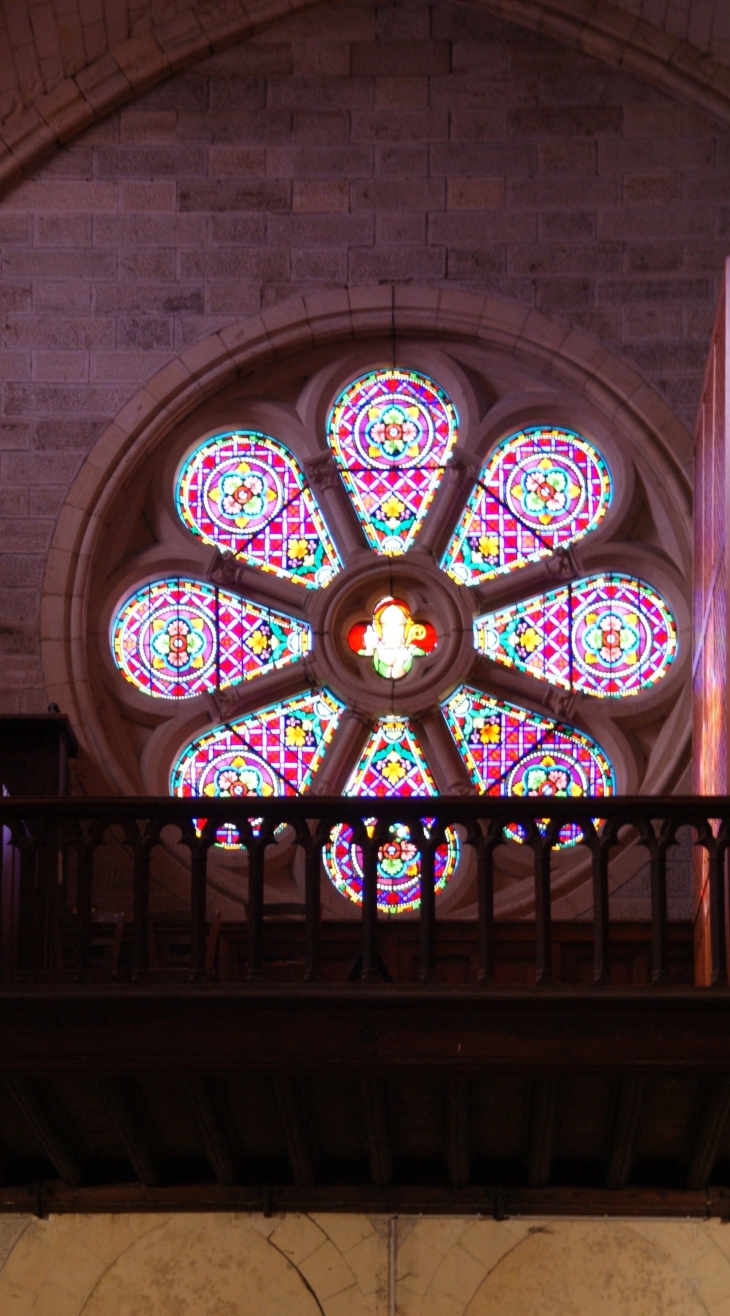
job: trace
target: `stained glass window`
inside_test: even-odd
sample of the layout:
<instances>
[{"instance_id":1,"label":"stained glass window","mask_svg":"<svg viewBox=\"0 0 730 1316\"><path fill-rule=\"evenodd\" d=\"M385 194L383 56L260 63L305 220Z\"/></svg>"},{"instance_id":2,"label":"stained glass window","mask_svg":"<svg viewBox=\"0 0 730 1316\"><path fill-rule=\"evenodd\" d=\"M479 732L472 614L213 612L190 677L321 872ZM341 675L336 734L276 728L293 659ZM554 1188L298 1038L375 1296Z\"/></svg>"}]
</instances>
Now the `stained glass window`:
<instances>
[{"instance_id":1,"label":"stained glass window","mask_svg":"<svg viewBox=\"0 0 730 1316\"><path fill-rule=\"evenodd\" d=\"M112 625L111 640L114 659L125 677L145 693L157 697L178 699L229 686L297 661L311 650L312 638L310 625L200 581L172 577L152 581L135 592L118 611Z\"/></svg>"},{"instance_id":2,"label":"stained glass window","mask_svg":"<svg viewBox=\"0 0 730 1316\"><path fill-rule=\"evenodd\" d=\"M433 796L438 793L434 780L408 718L389 716L378 721L343 792L346 796ZM390 824L387 840L379 847L377 869L377 899L379 909L389 913L397 913L418 908L420 901L420 853L408 826L400 823ZM324 869L337 889L357 904L362 903L363 881L363 852L353 841L353 829L345 824L335 827L323 852ZM459 857L459 843L455 832L450 827L445 833L445 843L436 849L434 871L436 893L442 891L454 872ZM372 821L367 825L372 836Z\"/></svg>"},{"instance_id":3,"label":"stained glass window","mask_svg":"<svg viewBox=\"0 0 730 1316\"><path fill-rule=\"evenodd\" d=\"M441 567L458 583L472 585L539 559L582 538L599 524L609 505L612 491L611 476L602 457L591 444L572 431L534 426L503 441L486 464L442 560Z\"/></svg>"},{"instance_id":4,"label":"stained glass window","mask_svg":"<svg viewBox=\"0 0 730 1316\"><path fill-rule=\"evenodd\" d=\"M633 695L661 679L677 651L677 627L664 599L646 582L622 573L594 575L474 620L475 647L494 660L565 688L599 696L618 697Z\"/></svg>"},{"instance_id":5,"label":"stained glass window","mask_svg":"<svg viewBox=\"0 0 730 1316\"><path fill-rule=\"evenodd\" d=\"M295 796L306 792L337 727L344 705L327 691L310 691L304 694L213 729L190 743L178 758L171 775L171 793L183 797ZM240 836L232 824L224 824L216 833L216 844L232 848L240 846ZM199 831L204 824L202 818L195 821Z\"/></svg>"},{"instance_id":6,"label":"stained glass window","mask_svg":"<svg viewBox=\"0 0 730 1316\"><path fill-rule=\"evenodd\" d=\"M186 526L206 542L228 550L245 563L310 588L324 588L341 568L339 556L297 460L280 442L256 431L222 433L200 445L186 461L179 476L176 495L177 509Z\"/></svg>"},{"instance_id":7,"label":"stained glass window","mask_svg":"<svg viewBox=\"0 0 730 1316\"><path fill-rule=\"evenodd\" d=\"M467 686L462 686L442 707L450 730L474 784L480 793L499 796L607 796L615 793L615 779L610 762L598 744L587 734L528 710L493 698ZM571 826L561 829L563 843L569 843L581 833ZM513 839L521 840L519 826L505 829Z\"/></svg>"},{"instance_id":8,"label":"stained glass window","mask_svg":"<svg viewBox=\"0 0 730 1316\"><path fill-rule=\"evenodd\" d=\"M211 796L289 796L305 793L339 721L344 706L327 691L310 692L246 716L234 722L217 727L194 740L179 757L172 772L172 794L184 797Z\"/></svg>"},{"instance_id":9,"label":"stained glass window","mask_svg":"<svg viewBox=\"0 0 730 1316\"><path fill-rule=\"evenodd\" d=\"M386 680L398 680L408 674L412 667L414 657L424 657L436 647L438 638L435 628L429 622L418 622L412 618L409 605L404 601L388 595L374 605L370 622L358 622L348 631L348 645L360 657L370 658L376 672Z\"/></svg>"},{"instance_id":10,"label":"stained glass window","mask_svg":"<svg viewBox=\"0 0 730 1316\"><path fill-rule=\"evenodd\" d=\"M380 554L401 555L411 548L449 460L457 434L457 415L447 395L425 375L409 370L395 368L371 372L349 385L336 401L328 421L329 442L355 510L371 547Z\"/></svg>"}]
</instances>

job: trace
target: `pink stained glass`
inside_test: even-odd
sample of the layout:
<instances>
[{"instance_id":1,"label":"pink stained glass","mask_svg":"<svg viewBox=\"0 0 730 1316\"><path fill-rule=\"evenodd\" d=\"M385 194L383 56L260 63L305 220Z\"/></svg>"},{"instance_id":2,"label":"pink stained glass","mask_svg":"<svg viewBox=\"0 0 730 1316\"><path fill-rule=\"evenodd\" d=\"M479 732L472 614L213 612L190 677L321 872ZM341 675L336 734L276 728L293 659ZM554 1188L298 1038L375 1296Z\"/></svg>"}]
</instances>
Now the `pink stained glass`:
<instances>
[{"instance_id":1,"label":"pink stained glass","mask_svg":"<svg viewBox=\"0 0 730 1316\"><path fill-rule=\"evenodd\" d=\"M310 691L301 695L213 729L192 741L180 755L171 773L171 794L185 798L196 797L295 796L306 792L338 725L345 706L327 691ZM235 847L241 843L235 827L227 824L217 832L217 844Z\"/></svg>"},{"instance_id":2,"label":"pink stained glass","mask_svg":"<svg viewBox=\"0 0 730 1316\"><path fill-rule=\"evenodd\" d=\"M310 588L324 588L341 568L339 556L298 462L280 442L256 431L222 433L200 445L185 462L179 476L176 494L177 511L186 526L204 541L230 551L247 564Z\"/></svg>"},{"instance_id":3,"label":"pink stained glass","mask_svg":"<svg viewBox=\"0 0 730 1316\"><path fill-rule=\"evenodd\" d=\"M127 679L145 693L154 697L180 699L236 684L300 660L312 649L312 631L308 624L200 581L170 577L151 582L136 591L117 612L111 630L112 653L119 669Z\"/></svg>"},{"instance_id":4,"label":"pink stained glass","mask_svg":"<svg viewBox=\"0 0 730 1316\"><path fill-rule=\"evenodd\" d=\"M551 798L562 796L608 796L615 794L615 777L609 760L598 744L588 735L576 729L520 707L495 699L468 686L462 686L442 706L448 727L474 784L480 793L496 796L540 796ZM581 830L571 825L560 832L563 845L579 839ZM512 839L521 839L519 826L510 826L505 830Z\"/></svg>"},{"instance_id":5,"label":"pink stained glass","mask_svg":"<svg viewBox=\"0 0 730 1316\"><path fill-rule=\"evenodd\" d=\"M441 567L460 584L473 585L546 556L584 537L600 523L608 508L612 494L611 476L603 459L591 444L570 430L534 426L503 441L486 464L442 560Z\"/></svg>"},{"instance_id":6,"label":"pink stained glass","mask_svg":"<svg viewBox=\"0 0 730 1316\"><path fill-rule=\"evenodd\" d=\"M328 438L340 473L370 546L378 553L397 556L411 549L452 453L457 434L457 415L447 395L429 377L414 371L395 368L373 371L350 384L337 399L328 421Z\"/></svg>"},{"instance_id":7,"label":"pink stained glass","mask_svg":"<svg viewBox=\"0 0 730 1316\"><path fill-rule=\"evenodd\" d=\"M677 626L665 601L649 584L626 574L615 573L592 576L474 620L475 647L495 661L527 672L533 676L563 688L602 697L624 697L638 693L660 680L677 654Z\"/></svg>"},{"instance_id":8,"label":"pink stained glass","mask_svg":"<svg viewBox=\"0 0 730 1316\"><path fill-rule=\"evenodd\" d=\"M343 792L346 796L433 796L439 793L409 719L385 716L378 721ZM420 853L407 824L395 823L389 827L387 838L379 848L377 867L377 901L379 909L392 914L417 909L420 904ZM361 904L364 878L362 849L353 842L353 830L348 824L335 827L323 852L325 871L337 889L356 904ZM453 829L447 828L444 845L437 847L435 858L435 892L441 892L453 874L459 858L459 841ZM368 830L372 836L373 822L368 820Z\"/></svg>"}]
</instances>

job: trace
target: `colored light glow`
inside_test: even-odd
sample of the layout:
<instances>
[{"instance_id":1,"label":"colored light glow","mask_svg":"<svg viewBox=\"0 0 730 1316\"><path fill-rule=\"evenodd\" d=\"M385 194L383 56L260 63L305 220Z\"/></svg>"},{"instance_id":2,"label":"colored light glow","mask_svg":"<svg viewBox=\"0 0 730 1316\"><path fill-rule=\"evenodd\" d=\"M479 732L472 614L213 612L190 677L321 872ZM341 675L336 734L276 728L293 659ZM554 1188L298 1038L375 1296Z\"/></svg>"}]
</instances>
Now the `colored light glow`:
<instances>
[{"instance_id":1,"label":"colored light glow","mask_svg":"<svg viewBox=\"0 0 730 1316\"><path fill-rule=\"evenodd\" d=\"M534 426L503 441L486 464L442 560L441 567L460 584L473 585L546 556L584 537L599 524L609 507L613 483L604 460L592 445L573 431Z\"/></svg>"},{"instance_id":2,"label":"colored light glow","mask_svg":"<svg viewBox=\"0 0 730 1316\"><path fill-rule=\"evenodd\" d=\"M351 628L348 634L348 643L351 649L360 656L371 658L375 671L385 679L394 680L401 679L411 670L414 657L424 657L436 647L437 639L435 628L429 623L418 623L412 619L409 606L402 600L387 596L374 605L371 623L358 623Z\"/></svg>"},{"instance_id":3,"label":"colored light glow","mask_svg":"<svg viewBox=\"0 0 730 1316\"><path fill-rule=\"evenodd\" d=\"M297 661L311 651L312 637L310 625L200 581L174 577L152 581L135 592L117 611L111 629L111 646L115 662L126 679L147 695L159 698L189 699L203 692L225 688Z\"/></svg>"},{"instance_id":4,"label":"colored light glow","mask_svg":"<svg viewBox=\"0 0 730 1316\"><path fill-rule=\"evenodd\" d=\"M395 556L406 552L412 547L456 442L458 421L455 410L445 392L426 376L415 371L395 368L371 372L350 384L337 399L328 419L328 439L347 491L370 546L378 553Z\"/></svg>"},{"instance_id":5,"label":"colored light glow","mask_svg":"<svg viewBox=\"0 0 730 1316\"><path fill-rule=\"evenodd\" d=\"M185 462L179 476L176 494L177 510L186 527L204 541L229 551L247 564L310 588L324 588L341 568L341 561L298 462L280 442L256 431L222 433L200 445Z\"/></svg>"},{"instance_id":6,"label":"colored light glow","mask_svg":"<svg viewBox=\"0 0 730 1316\"><path fill-rule=\"evenodd\" d=\"M378 721L343 792L347 796L434 796L439 792L408 718L384 717ZM377 905L382 911L393 914L418 909L420 901L421 858L411 830L406 824L396 823L390 825L387 838L378 849L377 866ZM337 889L355 904L362 904L364 877L362 848L353 841L353 828L342 823L334 828L323 852L325 871ZM447 828L444 843L436 849L434 867L434 888L437 894L443 890L453 874L459 858L459 840L453 829ZM373 836L374 824L371 818L367 822L369 834ZM428 820L423 821L428 836Z\"/></svg>"},{"instance_id":7,"label":"colored light glow","mask_svg":"<svg viewBox=\"0 0 730 1316\"><path fill-rule=\"evenodd\" d=\"M474 636L477 649L495 661L561 687L601 697L624 697L638 693L662 679L677 652L677 627L671 612L662 597L647 583L627 575L615 573L592 576L474 620Z\"/></svg>"},{"instance_id":8,"label":"colored light glow","mask_svg":"<svg viewBox=\"0 0 730 1316\"><path fill-rule=\"evenodd\" d=\"M608 796L615 794L615 777L609 760L598 744L588 735L576 729L525 709L493 698L467 686L463 686L441 706L449 728L474 785L480 793L495 796L532 796L555 797ZM580 828L572 825L561 830L560 838L564 845L581 838ZM521 828L511 825L506 830L511 839L522 840Z\"/></svg>"},{"instance_id":9,"label":"colored light glow","mask_svg":"<svg viewBox=\"0 0 730 1316\"><path fill-rule=\"evenodd\" d=\"M191 742L178 757L171 774L171 794L185 798L196 797L295 796L306 792L338 725L345 706L327 691L310 691L301 695L213 729ZM227 824L217 832L217 844L236 847L240 842L236 828ZM202 827L204 820L198 819L198 828Z\"/></svg>"}]
</instances>

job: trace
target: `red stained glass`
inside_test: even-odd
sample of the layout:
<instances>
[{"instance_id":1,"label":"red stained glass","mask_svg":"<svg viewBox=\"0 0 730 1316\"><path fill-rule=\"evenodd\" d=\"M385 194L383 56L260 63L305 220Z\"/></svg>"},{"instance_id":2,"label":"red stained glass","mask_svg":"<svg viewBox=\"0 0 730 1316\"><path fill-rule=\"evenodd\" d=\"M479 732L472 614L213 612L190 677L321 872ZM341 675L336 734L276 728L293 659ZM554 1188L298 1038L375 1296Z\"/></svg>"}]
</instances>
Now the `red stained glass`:
<instances>
[{"instance_id":1,"label":"red stained glass","mask_svg":"<svg viewBox=\"0 0 730 1316\"><path fill-rule=\"evenodd\" d=\"M414 371L395 368L371 372L348 386L336 401L328 421L329 442L353 505L371 547L380 554L401 555L411 548L450 458L457 434L457 415L447 395L426 376Z\"/></svg>"},{"instance_id":2,"label":"red stained glass","mask_svg":"<svg viewBox=\"0 0 730 1316\"><path fill-rule=\"evenodd\" d=\"M324 588L341 568L339 556L298 462L281 443L259 432L248 431L224 433L200 445L184 464L178 480L176 499L178 511L187 528L207 542L228 550L245 563L310 588Z\"/></svg>"},{"instance_id":3,"label":"red stained glass","mask_svg":"<svg viewBox=\"0 0 730 1316\"><path fill-rule=\"evenodd\" d=\"M442 707L448 726L473 782L479 793L500 796L541 796L552 798L559 796L607 796L615 793L615 780L610 762L598 744L588 735L576 729L520 707L493 698L467 686L462 686ZM561 829L561 841L569 843L580 837L580 831L572 826ZM506 831L514 839L520 839L520 828L511 826Z\"/></svg>"},{"instance_id":4,"label":"red stained glass","mask_svg":"<svg viewBox=\"0 0 730 1316\"><path fill-rule=\"evenodd\" d=\"M503 441L487 463L440 564L458 583L471 585L538 560L585 536L599 524L608 508L612 491L611 478L605 462L593 446L572 431L535 426Z\"/></svg>"},{"instance_id":5,"label":"red stained glass","mask_svg":"<svg viewBox=\"0 0 730 1316\"><path fill-rule=\"evenodd\" d=\"M346 796L433 796L439 793L409 719L385 716L377 723L343 792ZM421 858L411 830L406 824L394 823L389 828L387 838L379 848L377 863L377 904L383 912L396 913L419 908L420 902ZM358 904L362 903L363 881L363 857L361 848L354 843L352 827L343 824L334 828L323 854L325 870L336 888L348 898ZM436 849L434 884L437 893L443 890L455 870L459 854L459 843L455 832L450 828L446 831L444 844ZM373 835L373 825L370 819L367 830Z\"/></svg>"},{"instance_id":6,"label":"red stained glass","mask_svg":"<svg viewBox=\"0 0 730 1316\"><path fill-rule=\"evenodd\" d=\"M156 697L181 699L233 685L296 661L310 652L312 641L310 625L200 581L171 577L151 582L135 592L117 612L112 626L111 643L115 662L125 677L145 693Z\"/></svg>"},{"instance_id":7,"label":"red stained glass","mask_svg":"<svg viewBox=\"0 0 730 1316\"><path fill-rule=\"evenodd\" d=\"M624 574L601 574L584 579L474 620L475 646L493 660L524 671L552 684L602 697L621 697L635 694L655 683L665 674L677 651L677 627L669 608L659 594L645 582Z\"/></svg>"}]
</instances>

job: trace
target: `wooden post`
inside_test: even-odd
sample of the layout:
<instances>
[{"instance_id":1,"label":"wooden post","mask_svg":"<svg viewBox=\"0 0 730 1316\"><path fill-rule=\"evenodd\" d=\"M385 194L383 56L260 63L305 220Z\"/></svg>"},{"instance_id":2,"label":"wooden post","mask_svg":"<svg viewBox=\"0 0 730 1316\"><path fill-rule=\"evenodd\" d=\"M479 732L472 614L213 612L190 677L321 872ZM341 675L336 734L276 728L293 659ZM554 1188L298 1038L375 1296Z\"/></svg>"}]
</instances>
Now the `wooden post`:
<instances>
[{"instance_id":1,"label":"wooden post","mask_svg":"<svg viewBox=\"0 0 730 1316\"><path fill-rule=\"evenodd\" d=\"M730 583L730 565L725 534L730 523L730 463L727 456L730 439L729 392L727 384L730 337L728 330L730 264L727 260L711 341L695 435L694 492L694 529L693 788L697 794L727 794L730 788L728 741L730 737L727 625ZM712 945L708 855L696 847L694 875L695 977L698 985L709 985L712 979Z\"/></svg>"}]
</instances>

